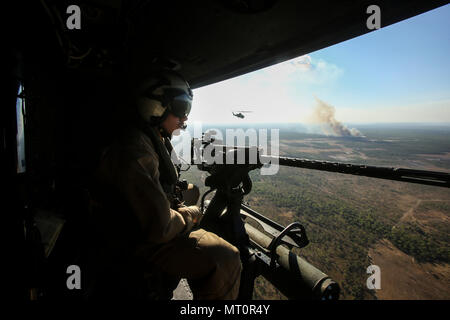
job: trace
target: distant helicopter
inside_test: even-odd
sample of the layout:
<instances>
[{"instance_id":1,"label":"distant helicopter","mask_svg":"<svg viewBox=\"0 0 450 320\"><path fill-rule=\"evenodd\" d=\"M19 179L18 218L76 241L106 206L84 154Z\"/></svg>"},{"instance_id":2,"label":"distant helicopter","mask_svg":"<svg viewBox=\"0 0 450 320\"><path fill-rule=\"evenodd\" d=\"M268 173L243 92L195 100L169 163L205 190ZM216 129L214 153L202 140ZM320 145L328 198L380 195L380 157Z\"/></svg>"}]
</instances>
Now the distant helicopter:
<instances>
[{"instance_id":1,"label":"distant helicopter","mask_svg":"<svg viewBox=\"0 0 450 320\"><path fill-rule=\"evenodd\" d=\"M237 112L232 112L233 116L243 119L245 117L243 113L250 113L253 111L235 111Z\"/></svg>"}]
</instances>

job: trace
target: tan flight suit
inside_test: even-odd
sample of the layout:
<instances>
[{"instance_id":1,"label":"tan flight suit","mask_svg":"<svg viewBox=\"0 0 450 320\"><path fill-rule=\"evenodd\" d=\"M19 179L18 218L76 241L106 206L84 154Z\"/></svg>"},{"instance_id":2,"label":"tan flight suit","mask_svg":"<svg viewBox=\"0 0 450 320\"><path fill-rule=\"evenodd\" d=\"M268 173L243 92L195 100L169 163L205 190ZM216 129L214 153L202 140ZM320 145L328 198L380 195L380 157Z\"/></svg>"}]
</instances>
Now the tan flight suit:
<instances>
[{"instance_id":1,"label":"tan flight suit","mask_svg":"<svg viewBox=\"0 0 450 320\"><path fill-rule=\"evenodd\" d=\"M142 240L136 248L135 254L148 264L149 268L155 265L169 275L187 278L194 295L194 299L237 299L240 281L241 265L238 249L223 239L212 233L201 229L191 230L193 226L192 217L188 214L189 210L173 210L166 194L159 181L159 159L151 140L146 134L137 129L132 129L127 137L109 148L104 154L101 161L97 177L105 184L112 186L124 199L138 222L140 231L143 235Z\"/></svg>"}]
</instances>

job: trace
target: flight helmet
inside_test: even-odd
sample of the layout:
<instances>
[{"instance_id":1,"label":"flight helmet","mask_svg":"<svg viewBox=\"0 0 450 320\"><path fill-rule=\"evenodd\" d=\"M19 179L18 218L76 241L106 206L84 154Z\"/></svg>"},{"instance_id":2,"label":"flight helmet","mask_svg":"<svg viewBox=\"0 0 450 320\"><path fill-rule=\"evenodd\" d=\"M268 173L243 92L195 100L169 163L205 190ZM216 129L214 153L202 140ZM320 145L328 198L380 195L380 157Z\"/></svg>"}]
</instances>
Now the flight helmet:
<instances>
[{"instance_id":1,"label":"flight helmet","mask_svg":"<svg viewBox=\"0 0 450 320\"><path fill-rule=\"evenodd\" d=\"M159 124L166 118L169 112L180 118L184 118L190 113L193 97L193 93L188 83L181 74L172 70L159 70L150 77L143 81L137 90L136 103L139 115L145 121L151 124Z\"/></svg>"}]
</instances>

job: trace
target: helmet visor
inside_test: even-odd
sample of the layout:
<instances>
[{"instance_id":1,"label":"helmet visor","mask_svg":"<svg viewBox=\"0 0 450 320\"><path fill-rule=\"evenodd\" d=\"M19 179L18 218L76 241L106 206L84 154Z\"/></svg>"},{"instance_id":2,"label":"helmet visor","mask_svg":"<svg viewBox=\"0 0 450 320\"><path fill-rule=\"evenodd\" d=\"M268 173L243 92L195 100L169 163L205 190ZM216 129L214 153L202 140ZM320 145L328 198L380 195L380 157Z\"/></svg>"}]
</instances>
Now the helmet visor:
<instances>
[{"instance_id":1,"label":"helmet visor","mask_svg":"<svg viewBox=\"0 0 450 320\"><path fill-rule=\"evenodd\" d=\"M191 110L192 100L190 96L185 93L181 94L173 97L170 104L171 108L171 112L176 116L180 118L183 118L188 116Z\"/></svg>"}]
</instances>

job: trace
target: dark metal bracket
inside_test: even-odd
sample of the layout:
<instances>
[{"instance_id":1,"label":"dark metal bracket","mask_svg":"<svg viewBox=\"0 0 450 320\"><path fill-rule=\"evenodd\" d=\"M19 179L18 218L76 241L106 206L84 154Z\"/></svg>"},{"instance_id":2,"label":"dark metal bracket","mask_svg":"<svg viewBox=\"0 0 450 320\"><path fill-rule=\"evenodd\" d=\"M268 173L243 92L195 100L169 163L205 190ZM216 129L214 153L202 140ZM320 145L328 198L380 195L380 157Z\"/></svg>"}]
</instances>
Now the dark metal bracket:
<instances>
[{"instance_id":1,"label":"dark metal bracket","mask_svg":"<svg viewBox=\"0 0 450 320\"><path fill-rule=\"evenodd\" d=\"M271 259L270 263L270 267L274 268L276 265L276 261L277 257L276 250L279 245L282 244L282 239L286 236L290 234L296 234L300 233L301 242L297 244L299 248L303 248L309 244L309 241L306 234L305 228L298 222L294 222L289 225L277 236L272 240L267 249L269 251Z\"/></svg>"}]
</instances>

